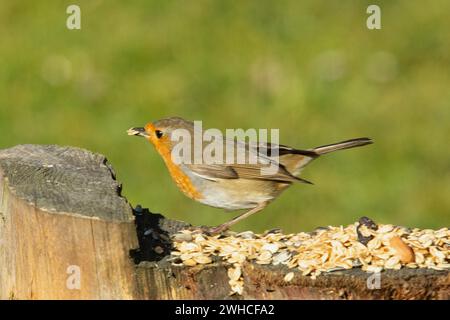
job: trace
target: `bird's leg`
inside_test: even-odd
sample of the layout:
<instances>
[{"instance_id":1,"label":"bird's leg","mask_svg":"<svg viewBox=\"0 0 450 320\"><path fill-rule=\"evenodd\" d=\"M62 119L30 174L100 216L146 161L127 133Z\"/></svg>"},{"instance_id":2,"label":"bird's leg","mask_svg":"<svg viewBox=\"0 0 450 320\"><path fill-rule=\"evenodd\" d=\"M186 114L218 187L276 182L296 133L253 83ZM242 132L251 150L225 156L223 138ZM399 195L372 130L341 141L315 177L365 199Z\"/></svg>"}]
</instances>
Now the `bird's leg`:
<instances>
[{"instance_id":1,"label":"bird's leg","mask_svg":"<svg viewBox=\"0 0 450 320\"><path fill-rule=\"evenodd\" d=\"M260 211L265 208L268 204L268 202L264 202L259 204L254 208L250 209L250 210L245 212L222 224L218 226L210 228L207 233L214 234L218 234L228 229L233 225L242 220L250 216L255 213Z\"/></svg>"}]
</instances>

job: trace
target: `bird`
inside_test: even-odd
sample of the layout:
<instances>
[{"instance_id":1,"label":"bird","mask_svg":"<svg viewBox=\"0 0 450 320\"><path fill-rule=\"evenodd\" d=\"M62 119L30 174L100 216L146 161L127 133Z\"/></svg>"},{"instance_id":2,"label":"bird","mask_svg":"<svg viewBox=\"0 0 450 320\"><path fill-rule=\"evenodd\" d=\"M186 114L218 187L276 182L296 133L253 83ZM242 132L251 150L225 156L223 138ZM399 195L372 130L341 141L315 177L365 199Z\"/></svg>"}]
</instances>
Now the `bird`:
<instances>
[{"instance_id":1,"label":"bird","mask_svg":"<svg viewBox=\"0 0 450 320\"><path fill-rule=\"evenodd\" d=\"M244 141L236 139L223 139L223 151L231 145L235 153L231 161L217 161L213 163L174 161L173 152L176 146L175 135L181 132L189 133L188 146L193 146L195 142L194 138L195 134L203 134L195 126L193 121L186 120L180 117L171 117L147 123L144 127L133 127L127 130L128 135L143 137L151 143L162 158L172 178L180 190L190 198L203 204L229 211L246 210L232 219L214 227L202 227L202 231L212 235L219 234L225 231L240 221L262 210L285 190L295 183L313 184L298 176L304 167L321 156L332 152L367 145L374 142L368 137L352 139L308 149L298 149L275 143ZM236 155L239 151L248 157L252 156L258 159L256 163L236 161ZM274 166L273 172L264 174L262 170L270 165ZM202 140L200 147L204 148L207 142ZM185 153L194 154L193 147Z\"/></svg>"}]
</instances>

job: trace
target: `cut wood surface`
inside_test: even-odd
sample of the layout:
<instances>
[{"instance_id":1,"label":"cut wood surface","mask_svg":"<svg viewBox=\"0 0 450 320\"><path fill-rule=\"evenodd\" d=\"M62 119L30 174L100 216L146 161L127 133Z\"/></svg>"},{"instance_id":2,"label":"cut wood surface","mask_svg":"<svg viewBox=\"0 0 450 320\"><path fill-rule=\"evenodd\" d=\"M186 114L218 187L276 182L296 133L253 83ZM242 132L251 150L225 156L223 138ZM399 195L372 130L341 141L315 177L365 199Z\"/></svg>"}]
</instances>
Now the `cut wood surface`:
<instances>
[{"instance_id":1,"label":"cut wood surface","mask_svg":"<svg viewBox=\"0 0 450 320\"><path fill-rule=\"evenodd\" d=\"M450 272L427 269L409 269L382 271L379 288L369 290L366 280L372 275L357 269L322 274L314 280L297 272L293 280L287 283L283 279L290 270L283 266L265 266L248 262L243 265L244 294L230 296L226 264L220 262L192 267L173 266L168 260L171 249L171 235L189 225L187 223L171 220L138 207L134 210L121 193L121 185L116 181L115 174L105 157L85 150L69 147L32 145L22 145L0 151L0 299L7 299L365 299L450 299Z\"/></svg>"}]
</instances>

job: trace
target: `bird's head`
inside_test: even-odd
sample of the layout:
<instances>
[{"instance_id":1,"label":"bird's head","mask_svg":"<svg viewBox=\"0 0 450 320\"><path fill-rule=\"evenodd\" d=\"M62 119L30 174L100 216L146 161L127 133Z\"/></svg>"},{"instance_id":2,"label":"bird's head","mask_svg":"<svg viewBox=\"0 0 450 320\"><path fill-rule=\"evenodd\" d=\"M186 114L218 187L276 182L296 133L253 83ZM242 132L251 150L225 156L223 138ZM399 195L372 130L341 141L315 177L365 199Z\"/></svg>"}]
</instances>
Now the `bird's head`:
<instances>
[{"instance_id":1,"label":"bird's head","mask_svg":"<svg viewBox=\"0 0 450 320\"><path fill-rule=\"evenodd\" d=\"M135 127L131 128L127 131L128 135L131 135L143 137L150 141L159 152L170 152L173 146L176 142L173 138L174 133L178 130L183 129L189 131L191 134L193 131L193 122L185 120L179 117L172 117L170 118L162 119L157 121L148 123L143 127Z\"/></svg>"}]
</instances>

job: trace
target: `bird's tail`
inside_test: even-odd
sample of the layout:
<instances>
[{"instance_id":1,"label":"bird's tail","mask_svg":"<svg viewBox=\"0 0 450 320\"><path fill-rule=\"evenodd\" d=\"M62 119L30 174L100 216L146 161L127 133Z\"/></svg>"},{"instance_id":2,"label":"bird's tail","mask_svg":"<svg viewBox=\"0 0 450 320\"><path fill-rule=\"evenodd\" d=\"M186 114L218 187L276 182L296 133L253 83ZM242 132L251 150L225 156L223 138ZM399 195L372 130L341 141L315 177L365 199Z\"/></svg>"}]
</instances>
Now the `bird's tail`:
<instances>
[{"instance_id":1,"label":"bird's tail","mask_svg":"<svg viewBox=\"0 0 450 320\"><path fill-rule=\"evenodd\" d=\"M340 150L347 149L371 144L374 142L369 138L355 138L357 139L353 139L344 141L337 143L321 146L312 149L316 154L321 155Z\"/></svg>"}]
</instances>

